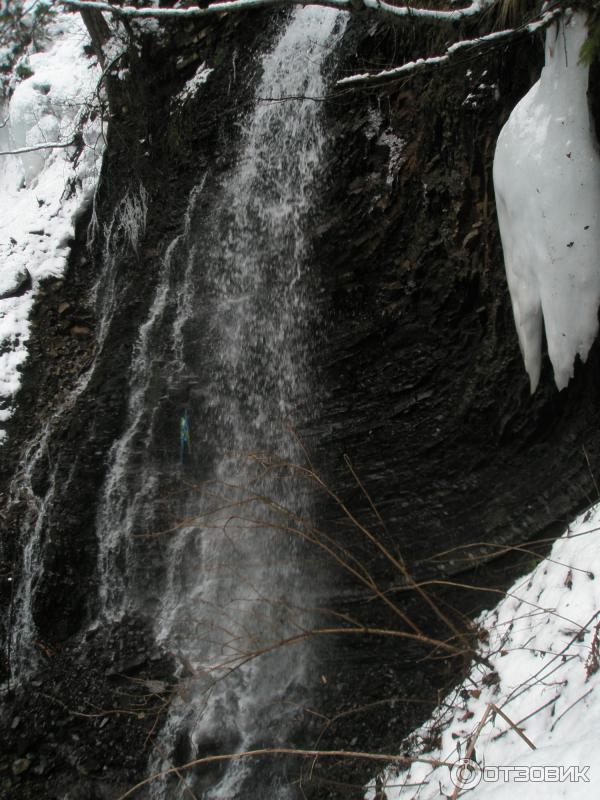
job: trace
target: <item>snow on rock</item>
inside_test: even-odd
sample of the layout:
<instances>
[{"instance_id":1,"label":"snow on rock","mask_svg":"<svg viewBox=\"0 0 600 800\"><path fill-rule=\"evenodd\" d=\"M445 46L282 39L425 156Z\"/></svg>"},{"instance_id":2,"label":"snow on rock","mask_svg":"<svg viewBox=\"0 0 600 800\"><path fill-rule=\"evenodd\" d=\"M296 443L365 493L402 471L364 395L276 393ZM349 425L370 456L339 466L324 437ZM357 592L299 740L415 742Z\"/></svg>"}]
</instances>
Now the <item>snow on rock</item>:
<instances>
[{"instance_id":1,"label":"snow on rock","mask_svg":"<svg viewBox=\"0 0 600 800\"><path fill-rule=\"evenodd\" d=\"M62 275L65 266L77 216L90 200L97 182L104 139L99 116L93 122L87 118L100 74L99 67L84 54L83 47L88 41L85 28L77 15L60 14L49 26L46 51L29 53L27 64L33 74L18 84L7 106L0 110L0 119L8 118L8 124L0 130L0 152L17 150L46 142L69 142L80 128L84 146L79 158L72 160L76 148L42 149L16 156L0 155L0 298L0 345L0 443L5 436L1 426L12 414L12 399L20 384L20 369L26 357L26 344L29 332L28 320L36 287L43 278ZM16 293L12 290L27 270L33 290Z\"/></svg>"},{"instance_id":2,"label":"snow on rock","mask_svg":"<svg viewBox=\"0 0 600 800\"><path fill-rule=\"evenodd\" d=\"M551 552L531 573L515 583L498 606L476 620L482 632L479 654L487 660L474 664L468 677L438 706L430 721L411 735L401 751L454 763L468 754L468 743L482 721L489 704L494 704L520 729L536 748L532 748L498 712L485 721L474 744L476 750L461 790L472 789L464 796L477 800L527 800L540 791L545 800L600 797L600 762L597 755L600 738L600 503L576 519L554 545ZM433 770L425 764L413 764L408 771L389 769L384 778L386 800L428 800L453 795L458 768L442 767ZM371 800L377 796L374 785L365 794Z\"/></svg>"},{"instance_id":3,"label":"snow on rock","mask_svg":"<svg viewBox=\"0 0 600 800\"><path fill-rule=\"evenodd\" d=\"M548 28L546 35L545 65L539 80L514 109L498 137L493 173L498 215L508 281L519 340L533 392L539 383L543 324L557 388L564 389L572 376L576 355L585 361L598 330L597 315L600 297L600 160L587 102L588 68L579 63L579 52L587 34L584 14L575 13L559 25Z\"/></svg>"},{"instance_id":4,"label":"snow on rock","mask_svg":"<svg viewBox=\"0 0 600 800\"><path fill-rule=\"evenodd\" d=\"M207 67L205 62L203 62L197 69L194 75L187 82L183 88L176 97L175 101L181 104L185 103L188 99L193 98L199 89L207 80L210 75L213 71L213 68Z\"/></svg>"},{"instance_id":5,"label":"snow on rock","mask_svg":"<svg viewBox=\"0 0 600 800\"><path fill-rule=\"evenodd\" d=\"M384 146L389 149L388 164L388 172L386 182L388 186L392 185L396 176L403 164L405 160L404 152L406 141L397 135L390 129L381 133L377 141L378 145Z\"/></svg>"}]
</instances>

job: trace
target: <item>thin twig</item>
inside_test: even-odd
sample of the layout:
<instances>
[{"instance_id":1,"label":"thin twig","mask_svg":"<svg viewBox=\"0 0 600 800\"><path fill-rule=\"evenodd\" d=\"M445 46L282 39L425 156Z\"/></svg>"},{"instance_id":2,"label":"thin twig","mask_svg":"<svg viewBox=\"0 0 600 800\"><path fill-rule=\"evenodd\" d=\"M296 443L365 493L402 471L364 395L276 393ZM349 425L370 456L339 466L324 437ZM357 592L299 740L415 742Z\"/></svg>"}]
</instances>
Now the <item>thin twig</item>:
<instances>
[{"instance_id":1,"label":"thin twig","mask_svg":"<svg viewBox=\"0 0 600 800\"><path fill-rule=\"evenodd\" d=\"M477 740L492 710L492 704L487 704L486 708L472 736L470 737L467 749L464 758L467 761L471 760ZM450 800L456 800L462 784L462 782L459 775L457 784L451 796Z\"/></svg>"},{"instance_id":2,"label":"thin twig","mask_svg":"<svg viewBox=\"0 0 600 800\"><path fill-rule=\"evenodd\" d=\"M594 690L591 688L575 701L568 706L556 719L553 723L549 731L552 732L557 724L567 713L569 711L582 700L590 694Z\"/></svg>"},{"instance_id":3,"label":"thin twig","mask_svg":"<svg viewBox=\"0 0 600 800\"><path fill-rule=\"evenodd\" d=\"M500 715L511 727L528 745L531 749L535 750L537 748L526 735L522 731L499 707L494 704L490 704L494 711Z\"/></svg>"},{"instance_id":4,"label":"thin twig","mask_svg":"<svg viewBox=\"0 0 600 800\"><path fill-rule=\"evenodd\" d=\"M400 756L396 754L380 754L358 751L337 750L327 751L276 747L274 748L263 748L235 753L208 756L193 760L182 765L170 768L152 775L139 782L117 798L117 800L125 800L132 795L139 789L157 780L203 764L214 763L232 760L238 760L268 755L289 755L303 758L311 757L359 759L380 762L408 765L415 763L425 763L433 767L446 766L452 766L451 762L431 758Z\"/></svg>"}]
</instances>

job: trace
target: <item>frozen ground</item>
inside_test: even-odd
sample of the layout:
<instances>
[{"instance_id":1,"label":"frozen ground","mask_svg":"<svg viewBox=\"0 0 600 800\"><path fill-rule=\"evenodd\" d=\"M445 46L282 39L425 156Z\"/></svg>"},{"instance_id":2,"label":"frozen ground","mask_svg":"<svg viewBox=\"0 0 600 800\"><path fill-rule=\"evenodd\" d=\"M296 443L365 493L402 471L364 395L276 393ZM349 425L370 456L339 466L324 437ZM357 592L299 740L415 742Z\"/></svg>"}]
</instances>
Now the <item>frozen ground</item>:
<instances>
[{"instance_id":1,"label":"frozen ground","mask_svg":"<svg viewBox=\"0 0 600 800\"><path fill-rule=\"evenodd\" d=\"M600 795L600 549L600 502L574 521L553 547L550 555L529 574L515 583L499 604L477 621L483 633L479 653L486 661L474 665L468 678L439 705L430 721L412 735L406 744L412 755L420 754L452 764L469 755L470 742L474 747L459 795L479 800L526 800L541 791L545 800L559 798L596 800ZM429 799L452 796L460 782L457 767L442 766L433 770L425 764L415 764L409 769L385 774L386 800ZM365 796L372 800L376 794L372 787Z\"/></svg>"},{"instance_id":2,"label":"frozen ground","mask_svg":"<svg viewBox=\"0 0 600 800\"><path fill-rule=\"evenodd\" d=\"M77 216L91 199L98 177L104 140L100 118L93 113L98 104L95 92L100 74L96 61L85 54L83 48L88 38L82 23L77 15L61 14L50 24L45 52L29 53L24 62L32 74L17 84L8 104L0 109L0 123L7 122L0 130L0 152L20 150L43 143L60 144L70 142L78 131L82 134L81 146L42 149L16 155L0 155L0 297L12 293L23 283L21 295L0 299L0 442L6 437L2 425L11 415L13 398L20 385L20 368L26 358L29 329L28 317L39 281L50 276L60 276L65 268ZM27 290L26 269L30 273L32 288Z\"/></svg>"}]
</instances>

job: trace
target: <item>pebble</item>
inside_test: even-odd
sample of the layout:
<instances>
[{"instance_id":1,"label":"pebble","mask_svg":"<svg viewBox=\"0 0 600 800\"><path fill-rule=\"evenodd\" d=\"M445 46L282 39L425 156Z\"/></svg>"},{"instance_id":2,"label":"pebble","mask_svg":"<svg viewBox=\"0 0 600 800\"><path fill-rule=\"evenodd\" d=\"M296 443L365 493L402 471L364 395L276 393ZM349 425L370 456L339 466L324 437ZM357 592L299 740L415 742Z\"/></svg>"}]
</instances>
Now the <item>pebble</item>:
<instances>
[{"instance_id":1,"label":"pebble","mask_svg":"<svg viewBox=\"0 0 600 800\"><path fill-rule=\"evenodd\" d=\"M15 760L12 764L12 771L15 776L21 775L29 769L30 765L29 759L25 758L20 758Z\"/></svg>"}]
</instances>

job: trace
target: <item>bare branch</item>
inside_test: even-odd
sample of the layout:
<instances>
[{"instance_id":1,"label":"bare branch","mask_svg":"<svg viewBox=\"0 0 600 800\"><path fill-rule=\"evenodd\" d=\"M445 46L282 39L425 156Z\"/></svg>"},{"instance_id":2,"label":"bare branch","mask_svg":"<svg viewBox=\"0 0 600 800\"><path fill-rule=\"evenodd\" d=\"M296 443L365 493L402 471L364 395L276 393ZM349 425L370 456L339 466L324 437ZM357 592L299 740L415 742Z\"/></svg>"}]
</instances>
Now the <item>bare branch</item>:
<instances>
[{"instance_id":1,"label":"bare branch","mask_svg":"<svg viewBox=\"0 0 600 800\"><path fill-rule=\"evenodd\" d=\"M204 764L233 760L237 760L268 755L289 755L301 757L315 757L354 758L358 759L408 765L416 762L428 764L433 767L446 766L451 767L452 763L441 760L427 758L338 750L330 751L297 749L281 747L282 748L264 748L242 752L209 756L197 759L152 775L137 784L120 796L117 800L124 800L132 795L139 789L158 779Z\"/></svg>"},{"instance_id":2,"label":"bare branch","mask_svg":"<svg viewBox=\"0 0 600 800\"><path fill-rule=\"evenodd\" d=\"M554 9L528 24L515 28L494 32L478 38L460 41L448 47L444 55L415 60L394 68L374 73L357 74L338 80L337 85L343 88L362 85L371 85L398 80L419 72L430 71L447 66L455 59L466 56L480 55L498 46L532 34L545 28L554 22L562 13L562 9Z\"/></svg>"},{"instance_id":3,"label":"bare branch","mask_svg":"<svg viewBox=\"0 0 600 800\"><path fill-rule=\"evenodd\" d=\"M237 670L242 666L262 656L280 649L298 644L312 638L323 636L329 637L351 635L398 638L429 645L436 651L441 650L452 656L472 655L472 650L461 650L447 642L429 637L423 634L418 634L392 629L362 626L354 628L341 627L315 628L277 641L254 650L248 654L236 655L210 666L204 667L199 674L207 675L224 671L226 675Z\"/></svg>"},{"instance_id":4,"label":"bare branch","mask_svg":"<svg viewBox=\"0 0 600 800\"><path fill-rule=\"evenodd\" d=\"M533 743L523 732L507 715L501 708L494 704L489 704L491 708L505 720L510 726L525 742L531 749L536 750L537 748Z\"/></svg>"}]
</instances>

